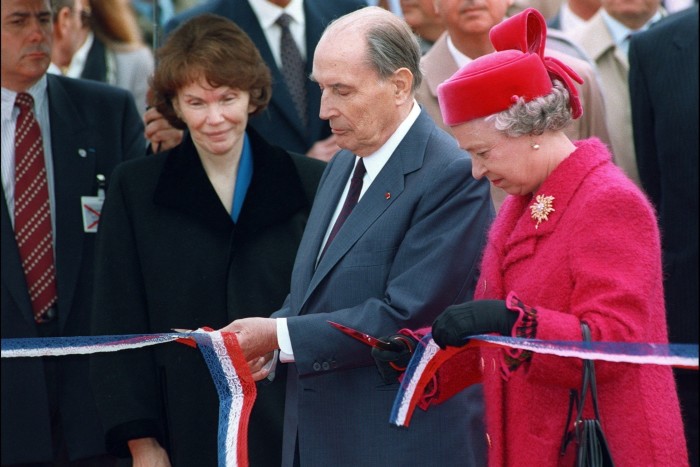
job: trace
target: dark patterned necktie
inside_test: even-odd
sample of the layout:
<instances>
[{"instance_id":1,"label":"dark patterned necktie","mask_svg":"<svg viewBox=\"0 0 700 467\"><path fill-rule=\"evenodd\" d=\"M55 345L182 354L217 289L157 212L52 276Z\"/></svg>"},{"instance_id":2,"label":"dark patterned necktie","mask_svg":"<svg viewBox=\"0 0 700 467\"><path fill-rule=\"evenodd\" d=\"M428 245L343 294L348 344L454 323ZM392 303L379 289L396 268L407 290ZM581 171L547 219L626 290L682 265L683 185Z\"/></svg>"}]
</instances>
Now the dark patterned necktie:
<instances>
[{"instance_id":1,"label":"dark patterned necktie","mask_svg":"<svg viewBox=\"0 0 700 467\"><path fill-rule=\"evenodd\" d=\"M363 180L366 170L362 158L360 158L355 167L352 177L348 193L340 213L330 233L322 252L321 257L324 255L328 247L354 208L358 203L363 184Z\"/></svg>"},{"instance_id":2,"label":"dark patterned necktie","mask_svg":"<svg viewBox=\"0 0 700 467\"><path fill-rule=\"evenodd\" d=\"M37 322L42 322L47 311L53 306L57 298L52 235L51 216L48 192L48 186L41 132L33 111L33 97L27 93L18 93L15 103L20 109L15 132L15 206L14 210L15 220L15 234L21 257L33 310L34 317Z\"/></svg>"},{"instance_id":3,"label":"dark patterned necktie","mask_svg":"<svg viewBox=\"0 0 700 467\"><path fill-rule=\"evenodd\" d=\"M308 122L307 109L306 77L305 72L305 63L289 28L292 17L284 12L275 22L281 27L281 33L280 50L281 54L282 70L281 70L295 106L305 128Z\"/></svg>"}]
</instances>

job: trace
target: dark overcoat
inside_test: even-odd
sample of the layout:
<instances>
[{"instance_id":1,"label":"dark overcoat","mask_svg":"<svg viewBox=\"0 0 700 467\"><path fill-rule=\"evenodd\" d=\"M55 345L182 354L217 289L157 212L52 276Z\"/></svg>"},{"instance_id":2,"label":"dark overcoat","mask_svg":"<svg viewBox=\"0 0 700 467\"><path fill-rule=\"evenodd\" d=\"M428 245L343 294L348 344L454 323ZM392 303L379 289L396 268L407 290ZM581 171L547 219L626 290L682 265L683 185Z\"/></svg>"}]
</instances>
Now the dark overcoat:
<instances>
[{"instance_id":1,"label":"dark overcoat","mask_svg":"<svg viewBox=\"0 0 700 467\"><path fill-rule=\"evenodd\" d=\"M233 222L210 183L188 134L181 145L165 153L118 167L108 193L98 237L94 323L95 334L127 334L168 332L173 328L197 329L206 325L217 330L237 318L268 315L281 305L289 288L292 266L318 181L326 164L273 147L249 128L253 159L253 176L237 223ZM177 342L142 349L99 355L92 361L91 372L99 407L105 420L108 449L126 455L128 439L155 435L168 450L173 467L217 466L218 402L216 390L200 352ZM279 466L285 378L278 378L273 384L258 387L258 396L251 418L249 437L251 466Z\"/></svg>"}]
</instances>

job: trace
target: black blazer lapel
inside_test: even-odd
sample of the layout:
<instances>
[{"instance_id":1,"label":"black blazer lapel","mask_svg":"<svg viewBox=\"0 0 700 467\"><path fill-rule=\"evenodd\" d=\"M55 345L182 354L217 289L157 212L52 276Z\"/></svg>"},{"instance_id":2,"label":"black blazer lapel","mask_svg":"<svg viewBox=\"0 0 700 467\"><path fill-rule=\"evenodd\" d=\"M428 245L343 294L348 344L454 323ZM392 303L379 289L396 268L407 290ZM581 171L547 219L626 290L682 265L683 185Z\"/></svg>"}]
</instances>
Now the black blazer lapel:
<instances>
[{"instance_id":1,"label":"black blazer lapel","mask_svg":"<svg viewBox=\"0 0 700 467\"><path fill-rule=\"evenodd\" d=\"M93 234L84 234L80 196L94 196L96 160L100 155L96 153L96 145L89 125L82 118L74 103L80 96L69 95L61 84L61 79L47 74L50 119L51 123L51 138L54 179L56 241L61 243L62 247L57 250L56 259L58 296L61 322L64 323L71 308L82 262L84 236Z\"/></svg>"},{"instance_id":2,"label":"black blazer lapel","mask_svg":"<svg viewBox=\"0 0 700 467\"><path fill-rule=\"evenodd\" d=\"M107 71L106 56L106 50L104 44L95 36L91 47L88 53L83 71L81 74L81 78L94 80L102 82L106 82Z\"/></svg>"},{"instance_id":3,"label":"black blazer lapel","mask_svg":"<svg viewBox=\"0 0 700 467\"><path fill-rule=\"evenodd\" d=\"M166 159L154 193L154 204L171 208L199 220L217 230L231 230L233 226L233 221L221 202L209 180L199 158L189 133L186 131L182 143L165 154Z\"/></svg>"}]
</instances>

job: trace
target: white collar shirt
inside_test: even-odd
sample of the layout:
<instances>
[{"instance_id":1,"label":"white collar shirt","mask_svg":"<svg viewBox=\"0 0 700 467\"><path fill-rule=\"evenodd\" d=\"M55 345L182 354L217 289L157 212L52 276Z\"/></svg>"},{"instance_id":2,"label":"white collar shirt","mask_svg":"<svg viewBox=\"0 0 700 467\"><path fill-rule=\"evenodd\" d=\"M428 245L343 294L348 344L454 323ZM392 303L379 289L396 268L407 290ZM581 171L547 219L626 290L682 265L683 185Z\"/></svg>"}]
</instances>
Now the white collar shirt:
<instances>
[{"instance_id":1,"label":"white collar shirt","mask_svg":"<svg viewBox=\"0 0 700 467\"><path fill-rule=\"evenodd\" d=\"M275 23L282 13L287 13L292 19L289 26L290 31L302 57L307 60L305 15L303 5L303 0L291 0L284 9L266 0L249 0L250 5L258 19L278 68L282 68L280 47L281 35L281 28Z\"/></svg>"},{"instance_id":2,"label":"white collar shirt","mask_svg":"<svg viewBox=\"0 0 700 467\"><path fill-rule=\"evenodd\" d=\"M18 93L3 87L1 91L1 125L2 137L1 148L2 182L8 210L13 226L14 224L15 158L15 131L19 110L14 104ZM48 184L49 197L52 217L52 227L55 231L55 211L53 165L51 146L51 138L48 95L47 90L47 79L45 75L26 91L34 98L34 113L39 124L42 135Z\"/></svg>"}]
</instances>

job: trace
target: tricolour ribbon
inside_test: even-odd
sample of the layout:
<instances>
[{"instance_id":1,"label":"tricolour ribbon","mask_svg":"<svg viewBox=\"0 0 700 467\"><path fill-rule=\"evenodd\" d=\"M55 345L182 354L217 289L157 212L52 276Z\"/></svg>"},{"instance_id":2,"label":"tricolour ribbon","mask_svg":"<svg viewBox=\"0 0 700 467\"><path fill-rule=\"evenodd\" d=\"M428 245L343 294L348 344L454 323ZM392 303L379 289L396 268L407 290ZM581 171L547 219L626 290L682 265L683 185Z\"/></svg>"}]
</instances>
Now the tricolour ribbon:
<instances>
[{"instance_id":1,"label":"tricolour ribbon","mask_svg":"<svg viewBox=\"0 0 700 467\"><path fill-rule=\"evenodd\" d=\"M116 351L153 345L178 340L182 341L195 340L203 354L216 385L220 400L219 445L219 467L247 467L247 423L255 397L255 386L246 362L233 333L209 332L199 330L185 333L47 338L1 339L1 358L51 356ZM665 344L565 341L549 341L489 335L470 336L470 343L463 348L451 347L441 351L429 333L421 339L408 366L392 410L390 422L400 426L408 426L415 407L438 368L456 354L465 351L474 351L477 345L498 345L565 357L643 364L653 364L698 369L698 344Z\"/></svg>"},{"instance_id":2,"label":"tricolour ribbon","mask_svg":"<svg viewBox=\"0 0 700 467\"><path fill-rule=\"evenodd\" d=\"M613 342L550 341L491 335L482 335L470 336L470 341L467 347L450 347L441 351L428 332L421 340L415 351L403 377L401 386L396 396L390 417L390 423L400 426L408 426L416 406L423 395L427 386L441 365L458 353L465 351L472 351L471 347L477 345L474 341L481 341L478 345L497 345L533 351L538 353L585 359L642 364L666 365L692 369L698 369L698 344L660 344Z\"/></svg>"},{"instance_id":3,"label":"tricolour ribbon","mask_svg":"<svg viewBox=\"0 0 700 467\"><path fill-rule=\"evenodd\" d=\"M219 396L218 467L248 467L247 444L248 421L256 396L256 388L246 361L240 348L234 333L214 331L210 332L201 329L192 332L136 335L89 336L74 337L2 339L1 358L52 356L118 351L137 348L169 342L176 340L186 343L193 339L203 354Z\"/></svg>"}]
</instances>

